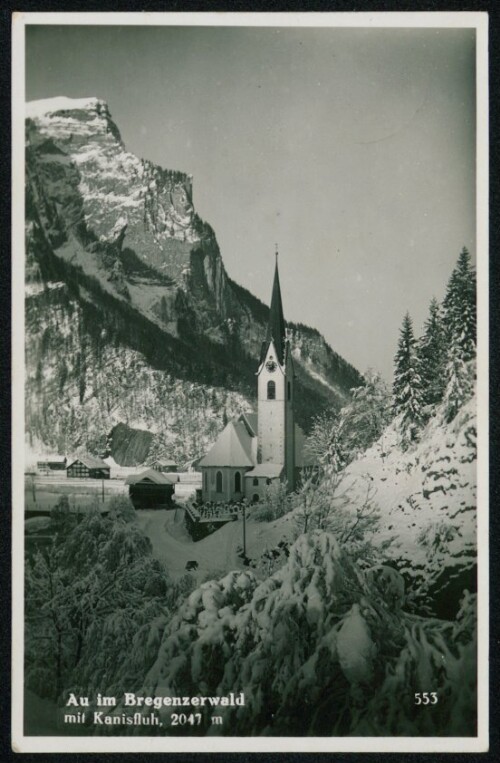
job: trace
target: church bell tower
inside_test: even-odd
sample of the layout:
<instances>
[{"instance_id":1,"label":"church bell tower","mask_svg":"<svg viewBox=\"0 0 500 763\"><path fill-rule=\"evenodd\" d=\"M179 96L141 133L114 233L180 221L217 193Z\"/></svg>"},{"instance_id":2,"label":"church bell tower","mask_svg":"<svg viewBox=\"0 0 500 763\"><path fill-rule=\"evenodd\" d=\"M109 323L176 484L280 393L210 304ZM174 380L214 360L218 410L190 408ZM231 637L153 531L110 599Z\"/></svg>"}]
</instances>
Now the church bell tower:
<instances>
[{"instance_id":1,"label":"church bell tower","mask_svg":"<svg viewBox=\"0 0 500 763\"><path fill-rule=\"evenodd\" d=\"M295 432L293 408L294 398L294 377L293 364L289 342L286 337L285 324L282 305L278 266L278 254L276 250L276 260L268 327L266 338L262 345L260 363L258 371L258 461L263 464L270 463L284 466L284 474L289 490L293 490L295 486Z\"/></svg>"}]
</instances>

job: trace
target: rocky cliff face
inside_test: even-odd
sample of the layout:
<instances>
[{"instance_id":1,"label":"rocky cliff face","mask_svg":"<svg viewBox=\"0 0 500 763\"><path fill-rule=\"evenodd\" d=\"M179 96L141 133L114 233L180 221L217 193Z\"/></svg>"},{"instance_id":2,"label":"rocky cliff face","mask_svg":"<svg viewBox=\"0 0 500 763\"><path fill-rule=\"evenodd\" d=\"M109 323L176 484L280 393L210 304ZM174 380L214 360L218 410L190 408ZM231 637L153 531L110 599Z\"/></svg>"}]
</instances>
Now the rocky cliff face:
<instances>
[{"instance_id":1,"label":"rocky cliff face","mask_svg":"<svg viewBox=\"0 0 500 763\"><path fill-rule=\"evenodd\" d=\"M197 216L193 203L192 178L184 173L163 169L128 152L104 102L95 98L76 100L57 98L28 104L26 124L27 310L28 427L32 441L53 448L102 450L102 444L115 424L122 422L153 431L156 449L167 455L181 420L180 386L186 399L197 388L211 403L192 395L201 412L197 442L181 447L179 435L175 450L179 459L199 455L221 427L225 417L253 404L255 364L269 309L227 276L213 230ZM302 326L290 326L299 376L299 422L306 427L312 415L326 405L341 406L349 388L361 382L357 371L335 354L316 331ZM151 382L146 386L135 370L125 374L127 363L130 370L140 365ZM166 422L164 409L179 409L178 415ZM143 401L153 388L148 405Z\"/></svg>"}]
</instances>

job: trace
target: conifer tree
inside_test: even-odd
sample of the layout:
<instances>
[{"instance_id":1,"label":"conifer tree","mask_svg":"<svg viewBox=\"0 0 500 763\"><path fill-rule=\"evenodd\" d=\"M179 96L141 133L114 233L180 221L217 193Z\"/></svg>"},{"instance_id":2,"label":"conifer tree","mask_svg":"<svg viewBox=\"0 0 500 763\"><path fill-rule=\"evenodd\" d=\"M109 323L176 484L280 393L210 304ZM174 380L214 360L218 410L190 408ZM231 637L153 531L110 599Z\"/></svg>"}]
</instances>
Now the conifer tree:
<instances>
[{"instance_id":1,"label":"conifer tree","mask_svg":"<svg viewBox=\"0 0 500 763\"><path fill-rule=\"evenodd\" d=\"M462 406L470 397L473 391L474 381L473 361L465 362L463 355L463 347L460 345L459 338L454 337L448 355L448 360L446 368L446 375L447 383L444 398L444 416L446 421L449 422L455 417Z\"/></svg>"},{"instance_id":2,"label":"conifer tree","mask_svg":"<svg viewBox=\"0 0 500 763\"><path fill-rule=\"evenodd\" d=\"M397 352L395 358L395 366L393 386L393 407L395 415L400 417L400 422L403 444L407 445L418 438L418 432L423 423L423 414L422 409L423 401L422 382L420 374L420 364L417 351L417 347L410 315L406 312L401 329Z\"/></svg>"},{"instance_id":3,"label":"conifer tree","mask_svg":"<svg viewBox=\"0 0 500 763\"><path fill-rule=\"evenodd\" d=\"M449 280L443 305L445 313L445 323L447 331L449 344L455 343L455 351L460 353L461 358L465 363L475 357L476 353L476 279L475 272L471 265L471 257L465 246L460 254L455 268Z\"/></svg>"},{"instance_id":4,"label":"conifer tree","mask_svg":"<svg viewBox=\"0 0 500 763\"><path fill-rule=\"evenodd\" d=\"M459 256L457 264L449 280L444 302L445 320L448 346L447 361L445 372L444 414L447 421L451 421L472 393L474 382L474 361L476 354L476 283L475 272L471 265L471 257L465 246Z\"/></svg>"},{"instance_id":5,"label":"conifer tree","mask_svg":"<svg viewBox=\"0 0 500 763\"><path fill-rule=\"evenodd\" d=\"M423 401L425 405L433 406L439 403L443 398L446 382L445 374L447 349L446 336L442 312L439 304L434 297L430 304L428 318L424 325L424 332L419 347L420 369L422 381Z\"/></svg>"}]
</instances>

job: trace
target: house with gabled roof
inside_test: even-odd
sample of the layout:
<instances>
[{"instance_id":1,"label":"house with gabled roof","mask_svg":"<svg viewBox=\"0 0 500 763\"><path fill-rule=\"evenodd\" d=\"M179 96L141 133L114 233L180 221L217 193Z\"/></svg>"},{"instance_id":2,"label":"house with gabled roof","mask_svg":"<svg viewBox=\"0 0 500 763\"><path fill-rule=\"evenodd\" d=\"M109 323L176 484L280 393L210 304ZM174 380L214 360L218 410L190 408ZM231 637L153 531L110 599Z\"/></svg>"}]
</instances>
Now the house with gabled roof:
<instances>
[{"instance_id":1,"label":"house with gabled roof","mask_svg":"<svg viewBox=\"0 0 500 763\"><path fill-rule=\"evenodd\" d=\"M244 413L229 422L212 447L199 463L202 474L202 501L224 502L245 499L256 501L262 498L266 487L276 481L286 482L287 488L292 491L296 485L298 474L305 464L304 453L304 435L294 420L294 396L295 376L290 345L287 338L282 305L277 258L276 263L267 333L262 345L257 374L258 412Z\"/></svg>"},{"instance_id":2,"label":"house with gabled roof","mask_svg":"<svg viewBox=\"0 0 500 763\"><path fill-rule=\"evenodd\" d=\"M110 466L101 459L97 457L85 454L79 456L67 466L67 478L81 478L110 479Z\"/></svg>"},{"instance_id":3,"label":"house with gabled roof","mask_svg":"<svg viewBox=\"0 0 500 763\"><path fill-rule=\"evenodd\" d=\"M166 474L154 469L147 469L142 471L128 476L124 483L129 486L129 494L133 504L137 508L157 508L171 503L178 477L176 475Z\"/></svg>"}]
</instances>

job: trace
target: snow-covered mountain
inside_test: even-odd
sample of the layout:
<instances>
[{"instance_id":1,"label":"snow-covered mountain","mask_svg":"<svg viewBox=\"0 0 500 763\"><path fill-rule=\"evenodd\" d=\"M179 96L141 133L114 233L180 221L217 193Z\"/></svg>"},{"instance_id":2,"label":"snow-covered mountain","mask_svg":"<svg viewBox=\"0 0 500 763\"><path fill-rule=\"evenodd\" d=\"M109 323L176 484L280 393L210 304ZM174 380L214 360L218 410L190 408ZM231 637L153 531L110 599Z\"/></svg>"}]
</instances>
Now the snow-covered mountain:
<instances>
[{"instance_id":1,"label":"snow-covered mountain","mask_svg":"<svg viewBox=\"0 0 500 763\"><path fill-rule=\"evenodd\" d=\"M96 98L77 99L55 98L26 105L27 257L27 408L29 433L35 446L73 450L79 447L98 452L116 422L153 433L155 450L184 459L199 455L225 418L253 401L255 364L269 309L227 276L213 230L199 218L194 208L192 178L181 171L165 170L127 151L105 102ZM348 389L360 382L359 373L335 353L314 329L292 325L299 389L297 418L304 426L325 403L338 407L345 399ZM197 425L198 442L172 454L170 445L179 421L175 414L160 421L162 409L182 407L174 388L187 397L193 384L195 402L203 412ZM155 436L160 430L165 433L163 443ZM145 372L133 375L137 366Z\"/></svg>"}]
</instances>

